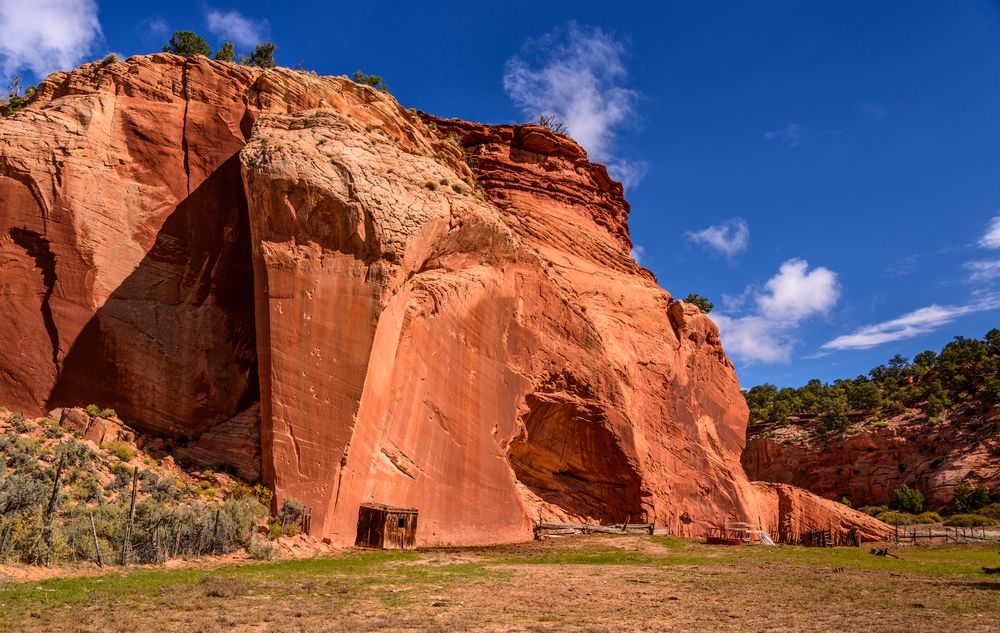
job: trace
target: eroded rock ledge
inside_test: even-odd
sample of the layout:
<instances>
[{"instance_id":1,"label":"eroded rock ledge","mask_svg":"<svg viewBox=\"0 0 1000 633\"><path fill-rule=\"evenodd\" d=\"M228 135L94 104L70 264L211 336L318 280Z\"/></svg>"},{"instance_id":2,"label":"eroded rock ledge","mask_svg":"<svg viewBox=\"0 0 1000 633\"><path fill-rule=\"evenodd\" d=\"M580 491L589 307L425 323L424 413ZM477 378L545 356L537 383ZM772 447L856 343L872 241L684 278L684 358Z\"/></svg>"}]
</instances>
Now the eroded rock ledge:
<instances>
[{"instance_id":1,"label":"eroded rock ledge","mask_svg":"<svg viewBox=\"0 0 1000 633\"><path fill-rule=\"evenodd\" d=\"M537 126L488 126L424 116L404 109L389 95L343 79L280 69L266 70L160 54L53 75L27 110L0 123L0 293L9 309L0 336L15 343L0 360L0 401L32 411L91 401L112 407L144 431L188 440L202 459L239 460L234 438L251 437L258 423L260 443L244 450L279 496L295 496L313 509L313 529L338 544L353 544L360 502L371 501L419 508L421 544L474 544L528 539L537 518L612 521L641 516L693 536L715 522L738 519L761 525L857 524L874 537L884 525L798 490L784 495L749 483L740 464L748 411L712 320L672 297L629 257L628 208L620 187L574 143Z\"/></svg>"}]
</instances>

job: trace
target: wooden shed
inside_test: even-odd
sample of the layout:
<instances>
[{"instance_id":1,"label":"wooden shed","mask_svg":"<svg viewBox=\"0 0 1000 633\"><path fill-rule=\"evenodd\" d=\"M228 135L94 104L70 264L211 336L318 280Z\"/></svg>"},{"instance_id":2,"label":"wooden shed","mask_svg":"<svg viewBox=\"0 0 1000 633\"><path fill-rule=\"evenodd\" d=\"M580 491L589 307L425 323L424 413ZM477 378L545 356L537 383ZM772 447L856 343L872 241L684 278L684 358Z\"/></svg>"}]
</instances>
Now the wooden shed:
<instances>
[{"instance_id":1,"label":"wooden shed","mask_svg":"<svg viewBox=\"0 0 1000 633\"><path fill-rule=\"evenodd\" d=\"M394 507L382 504L370 503L364 503L360 505L357 533L356 546L383 549L399 549L408 550L415 548L415 539L417 526L418 510Z\"/></svg>"}]
</instances>

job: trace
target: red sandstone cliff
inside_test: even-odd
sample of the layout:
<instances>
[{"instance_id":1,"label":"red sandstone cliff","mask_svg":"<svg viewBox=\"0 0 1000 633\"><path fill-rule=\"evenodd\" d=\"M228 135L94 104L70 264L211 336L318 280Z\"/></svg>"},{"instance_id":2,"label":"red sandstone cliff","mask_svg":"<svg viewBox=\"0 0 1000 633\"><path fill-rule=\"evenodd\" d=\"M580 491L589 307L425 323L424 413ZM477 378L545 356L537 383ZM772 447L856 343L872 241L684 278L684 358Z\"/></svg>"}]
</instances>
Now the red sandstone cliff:
<instances>
[{"instance_id":1,"label":"red sandstone cliff","mask_svg":"<svg viewBox=\"0 0 1000 633\"><path fill-rule=\"evenodd\" d=\"M857 432L831 437L817 437L809 426L796 425L776 428L764 425L750 435L741 461L751 479L793 484L830 499L849 498L855 506L887 504L894 488L904 484L918 489L925 495L925 507L929 510L943 510L952 502L955 484L985 485L994 496L1000 496L1000 436L997 431L1000 420L1000 407L985 413L957 413L949 415L944 422L931 426L923 415L906 419L900 416L876 425L863 426Z\"/></svg>"},{"instance_id":2,"label":"red sandstone cliff","mask_svg":"<svg viewBox=\"0 0 1000 633\"><path fill-rule=\"evenodd\" d=\"M280 69L264 70L160 54L50 76L29 109L0 123L0 287L5 310L0 339L11 342L0 360L0 402L32 411L89 401L112 407L145 431L183 440L200 459L228 461L314 509L314 529L341 545L353 543L359 503L371 501L419 508L421 544L498 542L528 539L537 517L620 521L631 513L693 536L715 521L740 520L793 532L807 525L858 524L869 538L885 529L881 523L809 494L750 484L740 465L748 410L712 320L659 288L650 273L632 262L622 189L574 143L536 126L487 126L418 116L401 108L390 95L345 80Z\"/></svg>"}]
</instances>

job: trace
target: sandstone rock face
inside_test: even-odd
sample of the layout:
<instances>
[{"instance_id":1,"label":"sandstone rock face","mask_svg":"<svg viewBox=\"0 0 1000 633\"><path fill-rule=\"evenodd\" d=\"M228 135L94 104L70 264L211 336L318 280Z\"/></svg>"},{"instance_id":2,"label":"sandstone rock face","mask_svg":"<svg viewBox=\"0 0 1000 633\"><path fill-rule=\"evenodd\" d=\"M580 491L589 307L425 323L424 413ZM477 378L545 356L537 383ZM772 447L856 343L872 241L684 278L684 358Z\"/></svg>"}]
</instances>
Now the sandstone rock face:
<instances>
[{"instance_id":1,"label":"sandstone rock face","mask_svg":"<svg viewBox=\"0 0 1000 633\"><path fill-rule=\"evenodd\" d=\"M42 84L36 105L0 124L0 258L4 258L0 295L14 314L0 321L0 339L10 343L0 373L0 401L36 412L62 404L100 403L159 432L190 436L249 407L258 398L249 231L237 157L248 128L246 95L256 74L244 68L158 55L132 62L87 66L71 74L55 74Z\"/></svg>"},{"instance_id":2,"label":"sandstone rock face","mask_svg":"<svg viewBox=\"0 0 1000 633\"><path fill-rule=\"evenodd\" d=\"M391 96L345 80L280 69L262 71L196 58L154 55L52 76L27 111L0 123L0 293L13 318L0 323L0 336L17 343L0 361L0 400L27 410L88 401L112 407L144 432L183 439L194 459L226 461L252 477L255 465L280 498L295 497L313 510L313 533L341 546L354 543L359 503L371 501L420 509L418 541L422 545L488 543L528 539L538 518L613 522L644 518L682 534L700 535L708 525L732 519L765 525L867 521L835 503L749 483L740 465L748 410L712 320L657 286L651 273L632 262L623 190L573 142L537 126L488 126L419 116L400 107Z\"/></svg>"},{"instance_id":3,"label":"sandstone rock face","mask_svg":"<svg viewBox=\"0 0 1000 633\"><path fill-rule=\"evenodd\" d=\"M830 499L849 498L855 506L887 504L894 489L903 483L916 488L925 495L925 509L942 510L952 502L955 485L963 481L971 485L985 485L995 497L1000 495L1000 435L996 432L1000 421L1000 408L983 415L954 417L934 427L923 420L892 419L881 426L869 426L861 433L831 438L815 439L808 428L790 427L755 433L749 439L741 461L751 478L795 485Z\"/></svg>"}]
</instances>

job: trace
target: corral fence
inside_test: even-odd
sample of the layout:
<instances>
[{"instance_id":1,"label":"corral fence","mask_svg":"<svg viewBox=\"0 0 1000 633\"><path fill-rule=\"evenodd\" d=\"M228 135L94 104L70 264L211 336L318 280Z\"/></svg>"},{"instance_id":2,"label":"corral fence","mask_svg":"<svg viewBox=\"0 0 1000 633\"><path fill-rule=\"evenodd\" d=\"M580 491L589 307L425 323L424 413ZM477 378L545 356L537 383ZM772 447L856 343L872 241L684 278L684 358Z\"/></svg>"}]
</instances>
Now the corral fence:
<instances>
[{"instance_id":1,"label":"corral fence","mask_svg":"<svg viewBox=\"0 0 1000 633\"><path fill-rule=\"evenodd\" d=\"M895 544L929 544L966 543L1000 543L1000 532L983 528L975 528L928 526L924 527L918 526L895 526L893 537Z\"/></svg>"}]
</instances>

